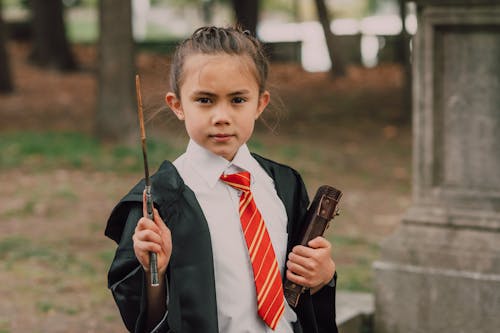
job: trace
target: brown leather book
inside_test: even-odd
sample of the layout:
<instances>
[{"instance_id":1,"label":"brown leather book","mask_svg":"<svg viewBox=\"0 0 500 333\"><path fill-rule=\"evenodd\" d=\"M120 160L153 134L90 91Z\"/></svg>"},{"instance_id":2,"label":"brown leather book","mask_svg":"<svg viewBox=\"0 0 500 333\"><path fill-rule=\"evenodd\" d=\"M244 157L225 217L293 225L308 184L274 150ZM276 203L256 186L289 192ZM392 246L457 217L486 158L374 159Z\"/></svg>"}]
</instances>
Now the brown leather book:
<instances>
[{"instance_id":1,"label":"brown leather book","mask_svg":"<svg viewBox=\"0 0 500 333\"><path fill-rule=\"evenodd\" d=\"M314 198L309 207L306 214L306 227L301 238L300 245L306 246L309 241L319 236L322 236L328 227L330 222L338 213L338 203L342 195L341 191L333 187L324 184L323 186L319 187ZM284 286L284 291L285 297L290 306L295 307L297 306L300 296L307 288L296 284L286 279Z\"/></svg>"}]
</instances>

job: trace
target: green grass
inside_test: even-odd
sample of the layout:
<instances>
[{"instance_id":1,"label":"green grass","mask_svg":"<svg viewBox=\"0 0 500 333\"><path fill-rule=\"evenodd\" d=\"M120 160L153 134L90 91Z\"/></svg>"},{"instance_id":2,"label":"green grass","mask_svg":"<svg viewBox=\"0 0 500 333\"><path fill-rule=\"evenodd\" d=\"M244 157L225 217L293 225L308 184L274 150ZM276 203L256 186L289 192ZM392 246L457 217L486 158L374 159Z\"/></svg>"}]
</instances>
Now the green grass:
<instances>
[{"instance_id":1,"label":"green grass","mask_svg":"<svg viewBox=\"0 0 500 333\"><path fill-rule=\"evenodd\" d=\"M0 333L9 333L10 331L8 330L9 322L7 319L0 317Z\"/></svg>"},{"instance_id":2,"label":"green grass","mask_svg":"<svg viewBox=\"0 0 500 333\"><path fill-rule=\"evenodd\" d=\"M57 268L68 266L68 256L63 253L58 252L51 248L38 245L23 237L17 236L10 237L0 240L0 258L2 261L2 265L6 270L10 270L25 261L30 260Z\"/></svg>"},{"instance_id":3,"label":"green grass","mask_svg":"<svg viewBox=\"0 0 500 333\"><path fill-rule=\"evenodd\" d=\"M80 133L60 132L46 132L42 133L32 132L15 132L11 133L0 134L0 149L2 153L0 157L0 169L25 168L32 170L45 170L58 168L81 169L122 172L134 172L142 170L143 165L141 148L139 142L136 146L116 145L103 145L95 139ZM163 160L177 156L179 151L164 143L159 143L154 140L148 139L148 157L150 165L159 165ZM60 189L58 195L66 197L74 197L75 194L68 189Z\"/></svg>"},{"instance_id":4,"label":"green grass","mask_svg":"<svg viewBox=\"0 0 500 333\"><path fill-rule=\"evenodd\" d=\"M43 313L47 313L54 309L54 304L49 301L38 301L36 304L37 309L41 312Z\"/></svg>"},{"instance_id":5,"label":"green grass","mask_svg":"<svg viewBox=\"0 0 500 333\"><path fill-rule=\"evenodd\" d=\"M106 251L101 251L98 256L99 256L99 258L106 266L107 267L110 265L115 255L115 251L113 250L104 250Z\"/></svg>"},{"instance_id":6,"label":"green grass","mask_svg":"<svg viewBox=\"0 0 500 333\"><path fill-rule=\"evenodd\" d=\"M6 210L0 214L0 217L5 218L20 217L24 217L32 215L34 213L35 207L36 202L32 199L29 199L20 207ZM0 248L0 253L1 251L1 246Z\"/></svg>"},{"instance_id":7,"label":"green grass","mask_svg":"<svg viewBox=\"0 0 500 333\"><path fill-rule=\"evenodd\" d=\"M36 309L40 312L46 314L57 311L58 312L66 314L71 316L75 315L79 313L79 310L73 307L69 307L62 305L56 304L51 301L45 300L40 300L36 302Z\"/></svg>"},{"instance_id":8,"label":"green grass","mask_svg":"<svg viewBox=\"0 0 500 333\"><path fill-rule=\"evenodd\" d=\"M81 258L71 252L69 244L62 242L58 244L51 243L46 245L42 242L31 240L21 236L10 236L0 240L0 259L4 268L8 270L14 269L25 262L38 263L43 269L54 270L63 270L67 274L77 276L95 276L97 272L95 266L90 260L94 261L94 258L89 259ZM105 258L101 253L99 257L102 261L109 261L109 254L106 253Z\"/></svg>"},{"instance_id":9,"label":"green grass","mask_svg":"<svg viewBox=\"0 0 500 333\"><path fill-rule=\"evenodd\" d=\"M369 292L373 291L373 272L371 268L371 264L379 255L380 249L379 245L371 242L359 236L355 237L333 234L331 233L326 235L332 244L333 248L333 256L337 262L338 285L339 289L345 290Z\"/></svg>"},{"instance_id":10,"label":"green grass","mask_svg":"<svg viewBox=\"0 0 500 333\"><path fill-rule=\"evenodd\" d=\"M80 43L84 42L88 43L92 43L97 41L99 35L97 18L88 17L90 18L78 20L67 20L66 31L68 37L71 42L76 43Z\"/></svg>"},{"instance_id":11,"label":"green grass","mask_svg":"<svg viewBox=\"0 0 500 333\"><path fill-rule=\"evenodd\" d=\"M27 241L25 238L17 237L9 237L11 238L7 238L0 240L0 259L5 260L8 254L19 249L23 247L24 243Z\"/></svg>"},{"instance_id":12,"label":"green grass","mask_svg":"<svg viewBox=\"0 0 500 333\"><path fill-rule=\"evenodd\" d=\"M359 291L366 292L372 292L373 290L372 282L373 280L372 272L370 264L366 265L343 265L337 268L338 280L338 288L341 290Z\"/></svg>"}]
</instances>

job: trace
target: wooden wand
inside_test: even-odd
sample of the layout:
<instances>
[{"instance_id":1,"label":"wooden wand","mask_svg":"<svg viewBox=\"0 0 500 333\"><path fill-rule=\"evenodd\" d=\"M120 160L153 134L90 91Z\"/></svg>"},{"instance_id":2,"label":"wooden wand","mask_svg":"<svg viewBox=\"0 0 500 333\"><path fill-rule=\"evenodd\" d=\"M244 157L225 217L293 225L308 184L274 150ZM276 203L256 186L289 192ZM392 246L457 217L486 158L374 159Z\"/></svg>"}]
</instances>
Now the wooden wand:
<instances>
[{"instance_id":1,"label":"wooden wand","mask_svg":"<svg viewBox=\"0 0 500 333\"><path fill-rule=\"evenodd\" d=\"M145 177L145 188L147 211L147 217L153 221L153 201L151 193L151 187L147 157L147 153L146 138L144 122L142 103L141 88L140 83L140 79L137 73L135 78L137 101L139 122L144 165ZM151 281L151 286L159 286L157 259L157 254L154 252L149 252L150 265Z\"/></svg>"}]
</instances>

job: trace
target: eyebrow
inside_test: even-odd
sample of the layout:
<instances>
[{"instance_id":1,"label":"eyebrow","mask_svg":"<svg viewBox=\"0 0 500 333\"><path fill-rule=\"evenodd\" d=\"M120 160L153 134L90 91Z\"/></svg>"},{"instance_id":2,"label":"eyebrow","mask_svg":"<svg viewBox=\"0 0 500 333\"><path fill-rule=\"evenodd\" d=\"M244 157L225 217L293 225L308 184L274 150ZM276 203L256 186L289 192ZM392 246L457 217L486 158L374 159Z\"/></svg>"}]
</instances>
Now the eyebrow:
<instances>
[{"instance_id":1,"label":"eyebrow","mask_svg":"<svg viewBox=\"0 0 500 333\"><path fill-rule=\"evenodd\" d=\"M199 90L197 90L192 92L191 96L203 95L208 96L214 96L217 95L211 92Z\"/></svg>"},{"instance_id":2,"label":"eyebrow","mask_svg":"<svg viewBox=\"0 0 500 333\"><path fill-rule=\"evenodd\" d=\"M227 95L229 96L242 95L249 94L250 92L250 91L246 89L241 89L243 90L240 90L233 92Z\"/></svg>"},{"instance_id":3,"label":"eyebrow","mask_svg":"<svg viewBox=\"0 0 500 333\"><path fill-rule=\"evenodd\" d=\"M213 97L217 95L218 94L212 93L214 92L200 90L196 90L190 95L195 96L200 95ZM233 96L249 94L250 92L250 91L246 89L241 89L243 90L238 90L230 93L226 96Z\"/></svg>"}]
</instances>

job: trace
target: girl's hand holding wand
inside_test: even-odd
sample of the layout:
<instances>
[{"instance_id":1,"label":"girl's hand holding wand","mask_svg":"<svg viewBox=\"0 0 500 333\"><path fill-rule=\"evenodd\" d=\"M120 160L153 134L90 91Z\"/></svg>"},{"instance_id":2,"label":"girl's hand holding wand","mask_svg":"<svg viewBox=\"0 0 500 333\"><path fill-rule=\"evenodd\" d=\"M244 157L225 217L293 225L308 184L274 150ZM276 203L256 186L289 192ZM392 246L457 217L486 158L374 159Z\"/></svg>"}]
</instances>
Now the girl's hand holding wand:
<instances>
[{"instance_id":1,"label":"girl's hand holding wand","mask_svg":"<svg viewBox=\"0 0 500 333\"><path fill-rule=\"evenodd\" d=\"M154 252L157 254L158 266L158 272L160 277L160 281L163 280L170 258L172 250L172 243L170 231L165 224L158 213L157 209L153 209L153 220L147 218L147 209L145 193L143 195L143 216L138 222L133 237L134 247L134 251L137 258L146 272L149 272L150 268L149 264L149 252Z\"/></svg>"},{"instance_id":2,"label":"girl's hand holding wand","mask_svg":"<svg viewBox=\"0 0 500 333\"><path fill-rule=\"evenodd\" d=\"M172 243L170 231L165 224L158 213L157 209L153 208L153 219L148 218L146 198L146 190L143 195L143 216L138 222L133 235L134 251L137 258L146 273L147 280L146 285L148 305L146 324L146 331L151 331L163 317L167 310L166 297L165 275L172 251ZM157 257L158 277L158 285L152 287L150 269L150 253L155 252Z\"/></svg>"}]
</instances>

